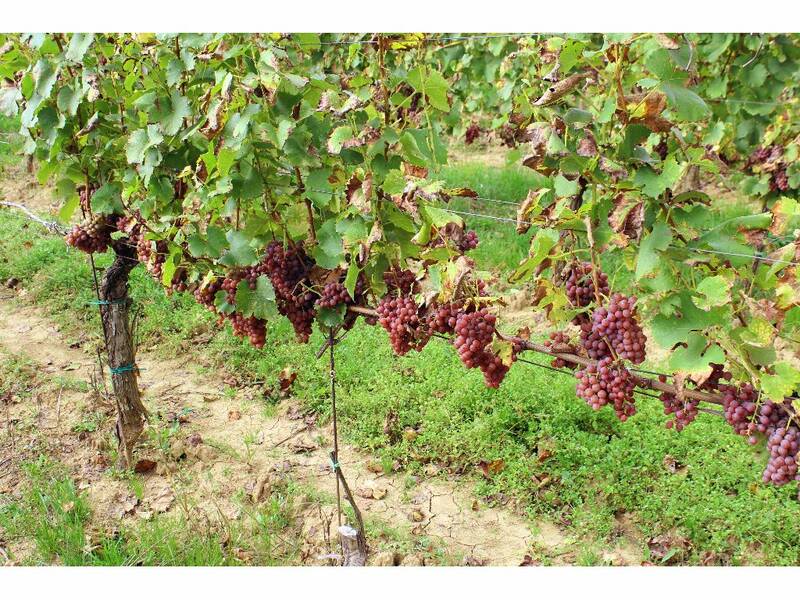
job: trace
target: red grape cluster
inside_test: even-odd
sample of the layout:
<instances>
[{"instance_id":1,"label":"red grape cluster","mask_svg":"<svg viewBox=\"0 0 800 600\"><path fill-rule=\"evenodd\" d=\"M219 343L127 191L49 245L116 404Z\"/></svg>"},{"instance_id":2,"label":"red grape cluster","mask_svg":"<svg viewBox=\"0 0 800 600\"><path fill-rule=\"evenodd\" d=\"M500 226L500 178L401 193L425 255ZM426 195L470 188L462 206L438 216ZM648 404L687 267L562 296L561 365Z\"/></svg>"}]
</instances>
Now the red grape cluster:
<instances>
[{"instance_id":1,"label":"red grape cluster","mask_svg":"<svg viewBox=\"0 0 800 600\"><path fill-rule=\"evenodd\" d=\"M222 280L218 279L214 279L204 286L200 286L195 290L194 294L196 301L210 310L215 313L217 312L215 301L216 293L222 289Z\"/></svg>"},{"instance_id":2,"label":"red grape cluster","mask_svg":"<svg viewBox=\"0 0 800 600\"><path fill-rule=\"evenodd\" d=\"M700 384L697 388L699 390L713 392L720 390L720 381L731 381L732 375L730 372L726 371L723 364L711 363L712 371L708 378Z\"/></svg>"},{"instance_id":3,"label":"red grape cluster","mask_svg":"<svg viewBox=\"0 0 800 600\"><path fill-rule=\"evenodd\" d=\"M596 273L597 285L597 295L595 292L595 286L594 279L592 274L594 269L591 263L587 262L574 263L569 270L565 283L567 296L571 304L576 307L586 307L596 300L596 296L608 296L610 290L607 275L598 269Z\"/></svg>"},{"instance_id":4,"label":"red grape cluster","mask_svg":"<svg viewBox=\"0 0 800 600\"><path fill-rule=\"evenodd\" d=\"M753 420L757 407L757 392L751 383L746 383L740 386L726 385L719 387L723 394L723 406L726 421L731 425L736 433L740 435L751 435L755 427Z\"/></svg>"},{"instance_id":5,"label":"red grape cluster","mask_svg":"<svg viewBox=\"0 0 800 600\"><path fill-rule=\"evenodd\" d=\"M235 304L235 299L238 285L242 278L241 272L231 272L222 280L222 288L226 293L226 299L228 303Z\"/></svg>"},{"instance_id":6,"label":"red grape cluster","mask_svg":"<svg viewBox=\"0 0 800 600\"><path fill-rule=\"evenodd\" d=\"M770 178L769 187L771 192L785 192L790 188L787 172L787 166L783 157L784 148L776 143L770 146L757 148L748 159L745 166L749 168L766 166L755 171L765 171L770 173Z\"/></svg>"},{"instance_id":7,"label":"red grape cluster","mask_svg":"<svg viewBox=\"0 0 800 600\"><path fill-rule=\"evenodd\" d=\"M339 282L330 282L325 285L323 289L320 297L316 302L317 308L327 308L331 309L343 304L352 304L353 301L345 286Z\"/></svg>"},{"instance_id":8,"label":"red grape cluster","mask_svg":"<svg viewBox=\"0 0 800 600\"><path fill-rule=\"evenodd\" d=\"M286 249L279 241L272 241L268 245L260 266L262 272L268 275L275 291L278 296L289 299L294 296L301 281L305 279L308 271L307 262L310 260L301 246L291 243Z\"/></svg>"},{"instance_id":9,"label":"red grape cluster","mask_svg":"<svg viewBox=\"0 0 800 600\"><path fill-rule=\"evenodd\" d=\"M260 350L264 347L266 339L266 321L265 321L254 316L246 317L238 313L231 313L228 317L232 325L233 333L238 337L248 337L251 344Z\"/></svg>"},{"instance_id":10,"label":"red grape cluster","mask_svg":"<svg viewBox=\"0 0 800 600\"><path fill-rule=\"evenodd\" d=\"M482 371L486 385L492 388L498 388L510 368L502 361L501 357L490 349L496 330L496 316L488 313L485 308L468 313L461 313L456 320L454 345L463 364L468 368L478 368ZM512 360L515 358L512 353Z\"/></svg>"},{"instance_id":11,"label":"red grape cluster","mask_svg":"<svg viewBox=\"0 0 800 600\"><path fill-rule=\"evenodd\" d=\"M762 477L763 481L778 486L788 483L793 480L800 480L798 473L798 451L800 451L800 431L796 425L783 425L776 428L769 437L767 444L769 455L768 462Z\"/></svg>"},{"instance_id":12,"label":"red grape cluster","mask_svg":"<svg viewBox=\"0 0 800 600\"><path fill-rule=\"evenodd\" d=\"M635 297L628 297L621 294L615 293L606 307L598 307L594 312L592 318L591 333L597 337L587 336L587 343L591 337L592 344L596 345L597 338L607 341L618 357L638 364L644 361L645 355L646 338L636 318Z\"/></svg>"},{"instance_id":13,"label":"red grape cluster","mask_svg":"<svg viewBox=\"0 0 800 600\"><path fill-rule=\"evenodd\" d=\"M766 163L779 161L782 156L783 152L781 147L777 145L772 145L766 147L760 146L753 151L746 163L747 168Z\"/></svg>"},{"instance_id":14,"label":"red grape cluster","mask_svg":"<svg viewBox=\"0 0 800 600\"><path fill-rule=\"evenodd\" d=\"M609 345L603 337L593 327L593 323L588 321L580 321L580 337L582 346L589 357L596 360L600 360L611 356L611 351Z\"/></svg>"},{"instance_id":15,"label":"red grape cluster","mask_svg":"<svg viewBox=\"0 0 800 600\"><path fill-rule=\"evenodd\" d=\"M465 144L470 145L476 141L481 135L483 131L479 124L472 122L467 128L465 134Z\"/></svg>"},{"instance_id":16,"label":"red grape cluster","mask_svg":"<svg viewBox=\"0 0 800 600\"><path fill-rule=\"evenodd\" d=\"M636 412L633 394L636 384L636 379L623 365L613 363L611 357L607 357L576 372L575 376L578 381L576 388L577 395L585 400L593 409L597 410L611 402L616 414L621 421L625 421Z\"/></svg>"},{"instance_id":17,"label":"red grape cluster","mask_svg":"<svg viewBox=\"0 0 800 600\"><path fill-rule=\"evenodd\" d=\"M285 248L279 241L273 241L267 246L266 253L259 266L251 273L251 277L263 273L269 277L275 291L278 312L287 317L293 326L298 340L304 343L310 338L313 323L316 313L315 306L316 296L311 290L307 277L312 262L300 244L291 244Z\"/></svg>"},{"instance_id":18,"label":"red grape cluster","mask_svg":"<svg viewBox=\"0 0 800 600\"><path fill-rule=\"evenodd\" d=\"M96 190L94 185L89 185L88 188L84 185L79 185L76 190L79 196L79 203L82 210L85 215L91 213L91 198Z\"/></svg>"},{"instance_id":19,"label":"red grape cluster","mask_svg":"<svg viewBox=\"0 0 800 600\"><path fill-rule=\"evenodd\" d=\"M411 270L403 270L395 266L388 271L384 273L384 282L386 283L388 292L399 291L401 295L408 295L417 291L416 276Z\"/></svg>"},{"instance_id":20,"label":"red grape cluster","mask_svg":"<svg viewBox=\"0 0 800 600\"><path fill-rule=\"evenodd\" d=\"M111 228L105 216L101 215L95 215L86 219L80 224L75 225L65 236L65 240L67 244L87 253L101 253L106 251L111 242Z\"/></svg>"},{"instance_id":21,"label":"red grape cluster","mask_svg":"<svg viewBox=\"0 0 800 600\"><path fill-rule=\"evenodd\" d=\"M431 331L442 334L453 334L455 331L457 320L462 311L462 307L457 302L450 302L433 306L431 311L428 316L428 326Z\"/></svg>"},{"instance_id":22,"label":"red grape cluster","mask_svg":"<svg viewBox=\"0 0 800 600\"><path fill-rule=\"evenodd\" d=\"M277 307L279 313L287 317L292 325L298 340L303 343L307 343L312 332L313 321L316 315L315 305L316 295L310 291L306 291L288 298L280 297L276 295Z\"/></svg>"},{"instance_id":23,"label":"red grape cluster","mask_svg":"<svg viewBox=\"0 0 800 600\"><path fill-rule=\"evenodd\" d=\"M479 239L476 232L473 230L465 231L461 239L457 245L458 249L461 253L465 253L476 248L479 243Z\"/></svg>"},{"instance_id":24,"label":"red grape cluster","mask_svg":"<svg viewBox=\"0 0 800 600\"><path fill-rule=\"evenodd\" d=\"M380 324L389 334L392 347L396 355L404 355L412 349L421 350L429 339L429 332L419 318L417 305L410 296L393 297L387 295L378 303L377 310Z\"/></svg>"},{"instance_id":25,"label":"red grape cluster","mask_svg":"<svg viewBox=\"0 0 800 600\"><path fill-rule=\"evenodd\" d=\"M564 353L577 354L577 349L572 343L569 336L566 332L552 332L548 340L544 342L545 346L554 352ZM556 368L567 368L574 369L578 366L575 363L569 362L560 357L556 357L551 361L551 365Z\"/></svg>"},{"instance_id":26,"label":"red grape cluster","mask_svg":"<svg viewBox=\"0 0 800 600\"><path fill-rule=\"evenodd\" d=\"M786 166L782 165L772 172L769 184L771 192L786 192L789 188L789 181L787 173Z\"/></svg>"},{"instance_id":27,"label":"red grape cluster","mask_svg":"<svg viewBox=\"0 0 800 600\"><path fill-rule=\"evenodd\" d=\"M660 397L664 407L664 415L674 415L666 424L667 429L675 428L679 432L694 421L698 414L699 400L689 398L685 398L682 402L675 393L663 392ZM658 378L662 383L666 383L666 376L660 374Z\"/></svg>"}]
</instances>

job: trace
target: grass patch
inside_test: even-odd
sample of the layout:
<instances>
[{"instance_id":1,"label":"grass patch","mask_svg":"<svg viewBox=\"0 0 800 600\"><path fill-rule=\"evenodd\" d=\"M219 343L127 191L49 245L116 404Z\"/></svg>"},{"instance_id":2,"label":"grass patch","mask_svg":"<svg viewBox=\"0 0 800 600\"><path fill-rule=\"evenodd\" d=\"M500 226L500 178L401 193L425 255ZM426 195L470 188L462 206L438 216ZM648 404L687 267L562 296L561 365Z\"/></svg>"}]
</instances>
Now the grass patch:
<instances>
[{"instance_id":1,"label":"grass patch","mask_svg":"<svg viewBox=\"0 0 800 600\"><path fill-rule=\"evenodd\" d=\"M195 520L190 523L182 516L156 516L150 521L139 520L132 524L125 524L115 531L96 530L91 524L91 512L86 496L78 491L63 466L42 457L23 466L27 489L18 500L0 494L0 528L6 541L27 541L34 546L29 556L9 558L29 565L108 566L212 566L251 564L267 565L296 564L297 548L284 540L295 538L294 507L298 490L291 482L273 490L269 501L258 507L249 507L241 519L213 525Z\"/></svg>"}]
</instances>

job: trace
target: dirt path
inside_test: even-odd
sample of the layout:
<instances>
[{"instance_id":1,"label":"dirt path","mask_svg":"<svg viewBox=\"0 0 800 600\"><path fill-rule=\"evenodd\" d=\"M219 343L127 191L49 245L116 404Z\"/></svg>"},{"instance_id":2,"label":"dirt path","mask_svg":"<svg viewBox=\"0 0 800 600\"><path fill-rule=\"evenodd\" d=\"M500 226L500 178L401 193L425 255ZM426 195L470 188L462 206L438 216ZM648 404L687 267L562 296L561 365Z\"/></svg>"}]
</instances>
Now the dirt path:
<instances>
[{"instance_id":1,"label":"dirt path","mask_svg":"<svg viewBox=\"0 0 800 600\"><path fill-rule=\"evenodd\" d=\"M144 445L138 457L152 459L158 466L143 477L144 485L142 500L134 499L126 482L107 476L109 444L96 437L88 443L71 430L91 407L86 394L72 392L37 401L36 418L50 428L57 422L60 430L45 436L68 458L80 487L86 490L96 513L110 520L147 518L155 511L189 510L236 520L240 515L242 503L236 500L244 492L256 503L264 500L276 478L285 474L331 496L336 490L327 455L332 437L328 427L319 427L302 415L296 402L286 401L279 406L278 416L265 417L262 404L240 391L232 398L222 381L199 374L193 360L162 360L141 352L138 357L145 402L152 413L183 421L178 432L166 443ZM412 480L402 474L385 474L373 459L346 445L340 451L342 467L366 520L373 518L388 526L439 541L452 555L477 564L518 565L533 546L551 556L563 555L572 542L560 528L544 520L533 525L507 510L481 506L469 492L469 483L436 479ZM32 307L6 300L0 302L0 347L13 354L29 357L46 373L89 380L95 368L95 357L66 338ZM311 562L327 549L313 535L304 540L303 556ZM310 519L303 527L304 534L319 533L320 519ZM0 491L10 485L0 473Z\"/></svg>"}]
</instances>

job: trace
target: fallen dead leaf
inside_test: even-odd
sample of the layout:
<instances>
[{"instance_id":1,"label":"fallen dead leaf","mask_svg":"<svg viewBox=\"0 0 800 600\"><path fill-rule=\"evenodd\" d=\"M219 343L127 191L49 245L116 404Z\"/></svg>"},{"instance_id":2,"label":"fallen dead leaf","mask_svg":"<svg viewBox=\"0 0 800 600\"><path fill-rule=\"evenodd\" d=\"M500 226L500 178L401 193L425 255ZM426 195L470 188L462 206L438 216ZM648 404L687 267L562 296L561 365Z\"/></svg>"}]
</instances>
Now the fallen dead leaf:
<instances>
[{"instance_id":1,"label":"fallen dead leaf","mask_svg":"<svg viewBox=\"0 0 800 600\"><path fill-rule=\"evenodd\" d=\"M174 501L175 497L171 489L167 485L157 492L154 498L149 501L149 504L152 509L157 512L166 512L170 507Z\"/></svg>"},{"instance_id":2,"label":"fallen dead leaf","mask_svg":"<svg viewBox=\"0 0 800 600\"><path fill-rule=\"evenodd\" d=\"M501 472L505 468L505 463L503 459L498 459L490 461L481 460L478 464L479 469L480 469L484 476L488 478Z\"/></svg>"},{"instance_id":3,"label":"fallen dead leaf","mask_svg":"<svg viewBox=\"0 0 800 600\"><path fill-rule=\"evenodd\" d=\"M240 420L241 418L241 412L237 409L231 409L228 414L228 419L229 421L233 421Z\"/></svg>"},{"instance_id":4,"label":"fallen dead leaf","mask_svg":"<svg viewBox=\"0 0 800 600\"><path fill-rule=\"evenodd\" d=\"M310 437L306 436L304 437L296 438L289 443L289 448L295 453L309 453L314 451L318 449L317 445Z\"/></svg>"},{"instance_id":5,"label":"fallen dead leaf","mask_svg":"<svg viewBox=\"0 0 800 600\"><path fill-rule=\"evenodd\" d=\"M152 471L157 465L155 461L148 459L141 459L135 464L134 471L135 473L142 474Z\"/></svg>"}]
</instances>

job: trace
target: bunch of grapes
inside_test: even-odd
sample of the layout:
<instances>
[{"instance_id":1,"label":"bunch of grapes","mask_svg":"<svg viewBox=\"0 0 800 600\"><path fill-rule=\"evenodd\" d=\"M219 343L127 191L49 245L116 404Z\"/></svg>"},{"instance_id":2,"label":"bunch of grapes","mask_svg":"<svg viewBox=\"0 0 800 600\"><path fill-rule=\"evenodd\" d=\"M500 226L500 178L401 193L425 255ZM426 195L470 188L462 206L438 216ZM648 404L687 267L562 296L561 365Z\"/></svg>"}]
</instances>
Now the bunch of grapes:
<instances>
[{"instance_id":1,"label":"bunch of grapes","mask_svg":"<svg viewBox=\"0 0 800 600\"><path fill-rule=\"evenodd\" d=\"M286 299L294 296L300 282L304 280L308 271L307 263L309 259L301 246L293 244L286 248L278 241L273 241L267 246L265 255L261 261L260 270L269 277L277 295Z\"/></svg>"},{"instance_id":2,"label":"bunch of grapes","mask_svg":"<svg viewBox=\"0 0 800 600\"><path fill-rule=\"evenodd\" d=\"M479 245L479 239L476 232L473 230L467 230L463 235L461 239L457 245L458 249L462 254L474 249Z\"/></svg>"},{"instance_id":3,"label":"bunch of grapes","mask_svg":"<svg viewBox=\"0 0 800 600\"><path fill-rule=\"evenodd\" d=\"M757 148L753 152L748 159L746 163L746 167L751 167L763 164L769 162L774 162L779 160L783 154L783 149L778 145L774 144L766 147L761 146Z\"/></svg>"},{"instance_id":4,"label":"bunch of grapes","mask_svg":"<svg viewBox=\"0 0 800 600\"><path fill-rule=\"evenodd\" d=\"M681 401L676 394L668 392L662 392L660 398L664 406L664 415L673 415L672 419L667 421L666 426L668 429L675 428L679 432L696 419L698 412L699 404L699 400L688 398ZM660 374L658 378L662 383L666 383L666 376Z\"/></svg>"},{"instance_id":5,"label":"bunch of grapes","mask_svg":"<svg viewBox=\"0 0 800 600\"><path fill-rule=\"evenodd\" d=\"M163 264L165 263L168 248L166 242L162 240L155 241L146 239L145 235L139 235L137 243L137 258L151 274L151 275L159 280L162 274Z\"/></svg>"},{"instance_id":6,"label":"bunch of grapes","mask_svg":"<svg viewBox=\"0 0 800 600\"><path fill-rule=\"evenodd\" d=\"M753 420L756 410L757 392L751 383L746 383L738 387L731 385L726 385L719 387L723 394L723 406L726 421L732 426L735 432L740 435L751 435L755 427Z\"/></svg>"},{"instance_id":7,"label":"bunch of grapes","mask_svg":"<svg viewBox=\"0 0 800 600\"><path fill-rule=\"evenodd\" d=\"M793 413L790 399L785 401L781 404L776 403L771 400L767 400L759 406L757 417L754 423L756 429L759 433L764 434L769 437L775 430L786 425L789 420L789 416ZM753 439L750 443L754 443Z\"/></svg>"},{"instance_id":8,"label":"bunch of grapes","mask_svg":"<svg viewBox=\"0 0 800 600\"><path fill-rule=\"evenodd\" d=\"M769 184L770 191L775 192L784 192L790 189L786 166L785 165L781 165L772 172Z\"/></svg>"},{"instance_id":9,"label":"bunch of grapes","mask_svg":"<svg viewBox=\"0 0 800 600\"><path fill-rule=\"evenodd\" d=\"M566 332L552 332L547 340L543 344L553 352L577 354L577 349L572 343L569 336ZM556 368L567 368L574 369L578 366L559 357L555 357L551 362L551 365Z\"/></svg>"},{"instance_id":10,"label":"bunch of grapes","mask_svg":"<svg viewBox=\"0 0 800 600\"><path fill-rule=\"evenodd\" d=\"M87 253L101 253L106 251L111 242L111 228L105 216L101 215L95 215L86 219L81 223L76 225L66 234L65 239L67 244Z\"/></svg>"},{"instance_id":11,"label":"bunch of grapes","mask_svg":"<svg viewBox=\"0 0 800 600\"><path fill-rule=\"evenodd\" d=\"M486 348L492 344L496 328L496 316L488 313L484 308L476 312L461 314L457 318L454 332L456 336L454 342L461 361L468 368L479 368L485 359Z\"/></svg>"},{"instance_id":12,"label":"bunch of grapes","mask_svg":"<svg viewBox=\"0 0 800 600\"><path fill-rule=\"evenodd\" d=\"M421 350L429 339L429 332L419 318L417 305L410 296L401 296L397 297L386 295L380 302L377 307L379 318L378 322L389 334L392 347L396 355L404 355L412 349Z\"/></svg>"},{"instance_id":13,"label":"bunch of grapes","mask_svg":"<svg viewBox=\"0 0 800 600\"><path fill-rule=\"evenodd\" d=\"M461 312L456 319L454 345L463 364L468 368L478 368L482 371L486 385L492 388L497 388L503 380L510 367L502 361L501 357L490 349L496 330L496 316L488 313L486 309L480 309L473 312ZM512 361L516 354L512 353Z\"/></svg>"},{"instance_id":14,"label":"bunch of grapes","mask_svg":"<svg viewBox=\"0 0 800 600\"><path fill-rule=\"evenodd\" d=\"M307 291L301 291L300 293L287 298L276 296L278 312L287 317L292 325L298 340L302 343L307 343L312 332L313 324L316 315L315 304L316 296L313 292Z\"/></svg>"},{"instance_id":15,"label":"bunch of grapes","mask_svg":"<svg viewBox=\"0 0 800 600\"><path fill-rule=\"evenodd\" d=\"M234 334L239 337L248 337L251 344L260 350L264 347L266 339L266 321L253 316L245 317L239 313L234 312L228 317L231 322Z\"/></svg>"},{"instance_id":16,"label":"bunch of grapes","mask_svg":"<svg viewBox=\"0 0 800 600\"><path fill-rule=\"evenodd\" d=\"M778 486L788 483L793 480L800 480L798 473L798 451L800 451L800 430L794 425L777 427L768 439L767 448L769 452L769 459L762 477L763 481Z\"/></svg>"},{"instance_id":17,"label":"bunch of grapes","mask_svg":"<svg viewBox=\"0 0 800 600\"><path fill-rule=\"evenodd\" d=\"M476 141L484 131L477 123L473 122L467 128L465 134L465 144L470 145Z\"/></svg>"},{"instance_id":18,"label":"bunch of grapes","mask_svg":"<svg viewBox=\"0 0 800 600\"><path fill-rule=\"evenodd\" d=\"M226 293L226 299L228 303L235 304L235 299L238 286L243 277L241 272L231 272L222 280L222 288Z\"/></svg>"},{"instance_id":19,"label":"bunch of grapes","mask_svg":"<svg viewBox=\"0 0 800 600\"><path fill-rule=\"evenodd\" d=\"M352 304L353 301L345 286L339 282L330 282L325 285L323 289L320 297L316 302L317 308L327 308L332 309L342 304Z\"/></svg>"},{"instance_id":20,"label":"bunch of grapes","mask_svg":"<svg viewBox=\"0 0 800 600\"><path fill-rule=\"evenodd\" d=\"M723 364L711 363L712 371L708 378L700 385L696 388L699 390L711 392L717 392L720 388L720 381L730 381L732 375L730 372L726 371Z\"/></svg>"},{"instance_id":21,"label":"bunch of grapes","mask_svg":"<svg viewBox=\"0 0 800 600\"><path fill-rule=\"evenodd\" d=\"M596 300L596 296L608 296L610 290L607 275L598 269L596 273L597 285L597 294L595 288L595 284L593 276L593 267L591 263L587 262L576 262L570 268L565 281L566 293L571 304L576 307L586 307Z\"/></svg>"},{"instance_id":22,"label":"bunch of grapes","mask_svg":"<svg viewBox=\"0 0 800 600\"><path fill-rule=\"evenodd\" d=\"M166 289L166 294L169 296L176 292L187 292L194 286L188 283L188 274L185 268L182 267L177 269L171 280L170 284Z\"/></svg>"},{"instance_id":23,"label":"bunch of grapes","mask_svg":"<svg viewBox=\"0 0 800 600\"><path fill-rule=\"evenodd\" d=\"M628 297L618 293L612 296L607 307L599 307L593 312L591 332L608 342L618 357L628 360L635 364L643 362L645 358L645 352L646 338L636 318L635 297Z\"/></svg>"},{"instance_id":24,"label":"bunch of grapes","mask_svg":"<svg viewBox=\"0 0 800 600\"><path fill-rule=\"evenodd\" d=\"M77 190L79 197L79 203L82 210L85 215L91 213L91 198L95 190L94 185L89 185L88 187L84 185L77 186Z\"/></svg>"},{"instance_id":25,"label":"bunch of grapes","mask_svg":"<svg viewBox=\"0 0 800 600\"><path fill-rule=\"evenodd\" d=\"M432 309L428 316L427 320L429 329L434 332L442 334L454 334L457 320L462 311L462 307L457 302L449 302L436 305L431 307Z\"/></svg>"},{"instance_id":26,"label":"bunch of grapes","mask_svg":"<svg viewBox=\"0 0 800 600\"><path fill-rule=\"evenodd\" d=\"M384 273L384 281L387 286L387 291L391 293L397 291L402 295L409 295L417 291L416 275L411 271L394 266L388 271Z\"/></svg>"},{"instance_id":27,"label":"bunch of grapes","mask_svg":"<svg viewBox=\"0 0 800 600\"><path fill-rule=\"evenodd\" d=\"M312 262L300 244L292 244L285 248L279 241L273 241L267 246L265 255L260 264L249 276L254 280L262 273L269 277L275 291L278 312L287 317L293 326L298 340L304 343L310 338L313 323L316 313L315 306L316 296L309 288L307 277Z\"/></svg>"},{"instance_id":28,"label":"bunch of grapes","mask_svg":"<svg viewBox=\"0 0 800 600\"><path fill-rule=\"evenodd\" d=\"M195 290L194 295L197 302L215 313L217 312L215 304L215 299L216 293L222 289L222 280L218 279L214 279L204 286L200 286Z\"/></svg>"},{"instance_id":29,"label":"bunch of grapes","mask_svg":"<svg viewBox=\"0 0 800 600\"><path fill-rule=\"evenodd\" d=\"M633 393L636 385L636 379L623 365L613 363L610 356L601 360L596 364L592 364L581 370L575 372L575 376L578 381L576 388L577 395L585 400L593 409L597 410L611 402L617 416L623 422L636 412Z\"/></svg>"},{"instance_id":30,"label":"bunch of grapes","mask_svg":"<svg viewBox=\"0 0 800 600\"><path fill-rule=\"evenodd\" d=\"M588 321L580 321L580 337L582 346L589 357L596 360L600 360L611 356L611 350L609 345L606 341L593 327L593 323Z\"/></svg>"}]
</instances>

